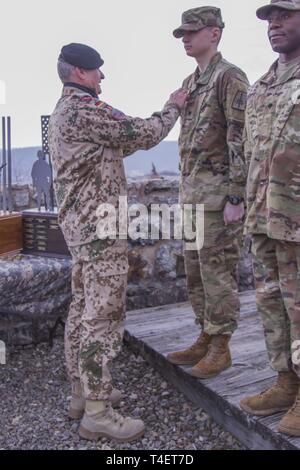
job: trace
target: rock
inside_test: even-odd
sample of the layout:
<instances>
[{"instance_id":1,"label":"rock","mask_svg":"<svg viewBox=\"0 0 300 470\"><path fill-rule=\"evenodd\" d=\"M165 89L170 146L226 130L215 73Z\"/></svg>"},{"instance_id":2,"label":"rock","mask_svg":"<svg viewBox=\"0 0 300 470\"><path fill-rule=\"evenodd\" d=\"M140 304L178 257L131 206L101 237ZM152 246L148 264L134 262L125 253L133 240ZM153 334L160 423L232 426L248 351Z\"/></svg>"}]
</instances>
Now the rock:
<instances>
[{"instance_id":1,"label":"rock","mask_svg":"<svg viewBox=\"0 0 300 470\"><path fill-rule=\"evenodd\" d=\"M144 361L134 355L126 347L113 363L112 374L114 382L127 398L122 401L119 411L125 416L129 416L145 420L146 432L142 439L130 444L118 444L105 439L98 442L86 441L80 438L78 434L79 421L73 422L67 418L68 397L70 388L65 372L63 338L59 338L55 342L50 356L48 345L40 345L39 348L11 349L10 366L3 369L1 378L3 386L0 443L0 449L41 450L71 449L94 450L124 450L197 449L239 449L243 447L219 426L212 424L209 439L205 439L206 433L202 428L209 419L207 415L187 401L185 397L166 381ZM31 387L25 390L19 386L30 376ZM41 365L37 373L35 365L38 361ZM130 372L127 370L130 363ZM52 386L47 388L48 383Z\"/></svg>"}]
</instances>

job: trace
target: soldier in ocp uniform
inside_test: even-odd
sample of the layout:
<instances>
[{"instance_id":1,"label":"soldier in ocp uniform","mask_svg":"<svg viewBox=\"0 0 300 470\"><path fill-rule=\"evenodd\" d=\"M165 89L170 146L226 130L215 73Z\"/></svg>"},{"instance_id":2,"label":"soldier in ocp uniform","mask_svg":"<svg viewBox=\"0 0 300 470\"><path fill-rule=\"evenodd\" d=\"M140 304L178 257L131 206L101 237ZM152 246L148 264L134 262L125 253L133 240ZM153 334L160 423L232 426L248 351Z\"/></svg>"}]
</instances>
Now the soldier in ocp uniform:
<instances>
[{"instance_id":1,"label":"soldier in ocp uniform","mask_svg":"<svg viewBox=\"0 0 300 470\"><path fill-rule=\"evenodd\" d=\"M185 259L188 293L196 318L196 322L201 328L201 334L194 345L185 350L169 354L168 358L173 364L193 365L189 372L194 376L205 379L215 376L231 366L231 356L229 346L230 339L237 327L240 306L236 278L236 271L240 255L240 245L244 213L244 199L246 180L246 168L242 145L242 140L248 83L247 77L244 72L224 59L218 49L224 26L220 9L208 6L189 10L183 14L181 26L172 33L177 38L182 38L187 55L196 59L198 65L196 71L184 81L183 87L188 93L188 99L181 117L181 132L179 141L181 162L181 178L180 199L182 204L204 204L204 247L199 250L186 250Z\"/></svg>"},{"instance_id":2,"label":"soldier in ocp uniform","mask_svg":"<svg viewBox=\"0 0 300 470\"><path fill-rule=\"evenodd\" d=\"M252 235L252 250L256 288L257 305L263 321L266 343L271 367L279 374L275 385L262 393L242 400L241 407L251 415L266 416L283 411L289 410L279 424L279 431L294 436L300 436L300 372L298 348L300 344L300 0L272 0L270 4L262 7L257 12L258 18L269 21L268 35L273 50L279 54L279 58L265 75L250 88L246 115L245 138L245 147L247 160L250 166L247 189L248 213L246 223L247 232Z\"/></svg>"},{"instance_id":3,"label":"soldier in ocp uniform","mask_svg":"<svg viewBox=\"0 0 300 470\"><path fill-rule=\"evenodd\" d=\"M58 73L64 85L62 95L51 117L49 127L49 140L54 172L54 184L59 210L59 222L73 259L72 282L73 300L70 307L65 334L65 345L67 366L72 388L72 396L69 417L79 419L83 416L79 432L81 436L88 439L97 439L102 436L128 442L141 436L144 431L143 421L123 417L111 407L121 399L121 393L113 387L109 368L112 360L120 350L124 328L126 288L128 265L126 239L99 239L97 232L98 219L97 210L101 204L110 204L118 211L119 197L127 195L123 158L140 149L148 149L159 143L171 130L178 118L186 98L186 91L179 90L173 94L161 112L155 113L150 119L130 118L97 98L101 91L100 83L104 76L100 68L104 64L98 52L84 44L71 44L62 48L58 63Z\"/></svg>"}]
</instances>

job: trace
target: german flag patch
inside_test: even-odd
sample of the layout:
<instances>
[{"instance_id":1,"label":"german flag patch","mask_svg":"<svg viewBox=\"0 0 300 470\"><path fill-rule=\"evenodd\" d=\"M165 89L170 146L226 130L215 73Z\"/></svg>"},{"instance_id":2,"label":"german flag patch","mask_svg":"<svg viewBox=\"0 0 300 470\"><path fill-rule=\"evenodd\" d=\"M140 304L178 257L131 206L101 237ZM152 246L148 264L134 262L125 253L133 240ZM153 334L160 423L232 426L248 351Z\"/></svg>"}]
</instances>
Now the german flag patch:
<instances>
[{"instance_id":1,"label":"german flag patch","mask_svg":"<svg viewBox=\"0 0 300 470\"><path fill-rule=\"evenodd\" d=\"M101 108L106 106L106 103L101 101L98 101L94 104L98 107Z\"/></svg>"}]
</instances>

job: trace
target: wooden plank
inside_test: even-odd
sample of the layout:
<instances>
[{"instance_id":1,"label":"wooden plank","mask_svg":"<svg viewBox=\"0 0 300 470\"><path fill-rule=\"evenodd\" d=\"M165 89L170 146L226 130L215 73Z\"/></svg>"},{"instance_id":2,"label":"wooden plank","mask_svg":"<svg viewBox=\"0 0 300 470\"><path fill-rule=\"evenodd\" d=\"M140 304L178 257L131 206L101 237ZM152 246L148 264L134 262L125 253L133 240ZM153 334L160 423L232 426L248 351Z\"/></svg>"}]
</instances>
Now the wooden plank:
<instances>
[{"instance_id":1,"label":"wooden plank","mask_svg":"<svg viewBox=\"0 0 300 470\"><path fill-rule=\"evenodd\" d=\"M22 225L22 218L21 214L4 214L0 216L0 255L6 254L22 250L23 246Z\"/></svg>"},{"instance_id":2,"label":"wooden plank","mask_svg":"<svg viewBox=\"0 0 300 470\"><path fill-rule=\"evenodd\" d=\"M276 375L269 367L261 321L256 310L255 293L252 291L241 294L241 319L239 328L232 339L231 346L233 361L233 367L211 380L198 380L187 373L188 368L175 366L167 361L166 356L169 352L183 348L191 344L199 336L199 329L194 323L194 317L190 304L186 303L140 310L129 312L126 325L125 339L135 352L143 355L145 359L155 367L162 375L191 400L205 410L218 423L231 433L249 449L273 450L282 449L300 449L300 439L287 437L276 432L277 427L282 414L264 418L250 417L239 408L239 403L242 397L254 394L270 387Z\"/></svg>"}]
</instances>

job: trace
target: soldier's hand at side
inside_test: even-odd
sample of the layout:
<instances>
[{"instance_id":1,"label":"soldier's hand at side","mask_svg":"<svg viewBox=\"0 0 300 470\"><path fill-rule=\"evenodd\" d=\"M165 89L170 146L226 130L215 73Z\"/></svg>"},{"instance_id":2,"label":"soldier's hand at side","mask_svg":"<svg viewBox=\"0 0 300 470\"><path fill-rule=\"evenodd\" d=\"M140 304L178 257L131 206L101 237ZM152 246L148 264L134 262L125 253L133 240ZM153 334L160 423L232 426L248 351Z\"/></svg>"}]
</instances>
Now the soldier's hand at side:
<instances>
[{"instance_id":1,"label":"soldier's hand at side","mask_svg":"<svg viewBox=\"0 0 300 470\"><path fill-rule=\"evenodd\" d=\"M188 92L185 90L181 88L172 93L170 97L169 102L170 103L177 105L180 111L182 110L186 102L188 96Z\"/></svg>"},{"instance_id":2,"label":"soldier's hand at side","mask_svg":"<svg viewBox=\"0 0 300 470\"><path fill-rule=\"evenodd\" d=\"M237 206L233 205L228 201L226 204L224 211L224 221L226 226L232 223L234 223L238 222L243 219L243 218L245 214L244 202L238 205Z\"/></svg>"}]
</instances>

